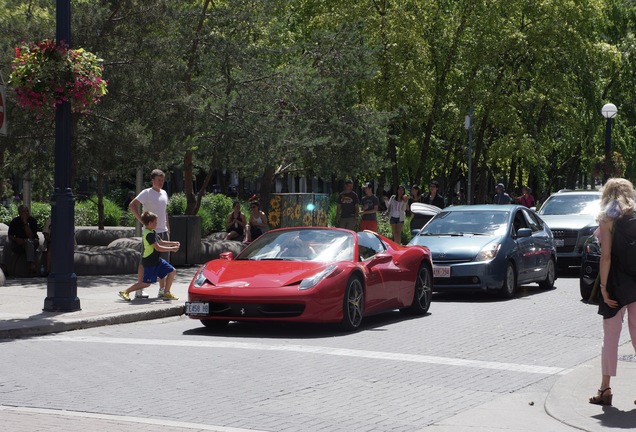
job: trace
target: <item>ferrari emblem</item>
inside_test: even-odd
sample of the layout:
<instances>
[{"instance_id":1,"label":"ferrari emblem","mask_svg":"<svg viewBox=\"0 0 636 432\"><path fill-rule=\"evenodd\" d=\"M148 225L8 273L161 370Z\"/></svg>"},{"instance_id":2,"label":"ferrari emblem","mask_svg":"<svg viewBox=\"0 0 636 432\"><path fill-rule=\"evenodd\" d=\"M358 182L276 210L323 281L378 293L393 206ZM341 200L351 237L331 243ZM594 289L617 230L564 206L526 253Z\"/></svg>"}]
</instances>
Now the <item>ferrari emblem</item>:
<instances>
[{"instance_id":1,"label":"ferrari emblem","mask_svg":"<svg viewBox=\"0 0 636 432\"><path fill-rule=\"evenodd\" d=\"M245 315L245 310L246 309L242 308L240 310L241 315Z\"/></svg>"}]
</instances>

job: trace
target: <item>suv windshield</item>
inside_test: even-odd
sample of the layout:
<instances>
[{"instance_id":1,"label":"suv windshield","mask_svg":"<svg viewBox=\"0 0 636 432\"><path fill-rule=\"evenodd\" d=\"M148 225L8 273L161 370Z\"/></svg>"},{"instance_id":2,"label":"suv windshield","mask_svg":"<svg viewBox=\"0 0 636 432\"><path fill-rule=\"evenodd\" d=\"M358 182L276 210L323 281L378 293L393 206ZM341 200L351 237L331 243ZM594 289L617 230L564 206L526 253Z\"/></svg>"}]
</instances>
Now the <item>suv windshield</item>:
<instances>
[{"instance_id":1,"label":"suv windshield","mask_svg":"<svg viewBox=\"0 0 636 432\"><path fill-rule=\"evenodd\" d=\"M575 214L594 215L598 214L600 210L600 194L565 194L552 195L543 205L539 212L540 215L571 215Z\"/></svg>"}]
</instances>

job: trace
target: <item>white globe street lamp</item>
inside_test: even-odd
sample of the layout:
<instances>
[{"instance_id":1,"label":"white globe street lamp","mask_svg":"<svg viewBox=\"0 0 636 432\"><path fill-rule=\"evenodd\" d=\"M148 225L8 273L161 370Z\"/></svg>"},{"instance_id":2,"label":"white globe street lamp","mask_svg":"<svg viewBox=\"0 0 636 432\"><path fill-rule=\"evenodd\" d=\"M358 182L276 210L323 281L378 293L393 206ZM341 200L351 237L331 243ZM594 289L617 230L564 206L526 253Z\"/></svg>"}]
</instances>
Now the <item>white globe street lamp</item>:
<instances>
[{"instance_id":1,"label":"white globe street lamp","mask_svg":"<svg viewBox=\"0 0 636 432\"><path fill-rule=\"evenodd\" d=\"M616 116L618 111L616 106L611 103L606 103L602 108L601 113L606 119L605 147L604 149L605 155L605 163L608 163L610 157L611 149L611 137L612 119ZM603 185L608 179L610 174L606 173L604 174Z\"/></svg>"}]
</instances>

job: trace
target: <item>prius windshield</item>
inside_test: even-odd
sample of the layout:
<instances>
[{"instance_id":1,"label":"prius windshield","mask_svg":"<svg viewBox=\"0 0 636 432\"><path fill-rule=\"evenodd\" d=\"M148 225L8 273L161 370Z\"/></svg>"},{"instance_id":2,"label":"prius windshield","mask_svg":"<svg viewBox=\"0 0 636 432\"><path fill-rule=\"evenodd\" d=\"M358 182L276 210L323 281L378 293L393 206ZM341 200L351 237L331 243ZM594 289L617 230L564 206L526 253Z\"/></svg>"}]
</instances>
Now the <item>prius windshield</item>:
<instances>
[{"instance_id":1,"label":"prius windshield","mask_svg":"<svg viewBox=\"0 0 636 432\"><path fill-rule=\"evenodd\" d=\"M306 228L304 229L295 229L271 231L264 234L237 256L236 260L273 260L296 261L331 262L353 260L354 240L353 233L335 230Z\"/></svg>"},{"instance_id":2,"label":"prius windshield","mask_svg":"<svg viewBox=\"0 0 636 432\"><path fill-rule=\"evenodd\" d=\"M510 211L444 211L435 216L420 232L420 236L435 235L485 235L489 236L500 235L507 231L509 215Z\"/></svg>"}]
</instances>

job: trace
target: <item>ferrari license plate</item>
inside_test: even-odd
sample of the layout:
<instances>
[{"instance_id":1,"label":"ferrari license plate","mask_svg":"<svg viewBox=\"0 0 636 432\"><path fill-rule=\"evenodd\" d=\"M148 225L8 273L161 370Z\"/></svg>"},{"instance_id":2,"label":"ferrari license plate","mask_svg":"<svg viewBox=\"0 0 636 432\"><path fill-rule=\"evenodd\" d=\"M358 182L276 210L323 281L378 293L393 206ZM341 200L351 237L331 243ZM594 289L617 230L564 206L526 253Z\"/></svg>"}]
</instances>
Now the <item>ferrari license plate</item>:
<instances>
[{"instance_id":1,"label":"ferrari license plate","mask_svg":"<svg viewBox=\"0 0 636 432\"><path fill-rule=\"evenodd\" d=\"M433 276L436 278L450 278L451 274L451 267L449 266L434 266L433 269Z\"/></svg>"},{"instance_id":2,"label":"ferrari license plate","mask_svg":"<svg viewBox=\"0 0 636 432\"><path fill-rule=\"evenodd\" d=\"M209 315L209 303L201 302L185 302L185 315Z\"/></svg>"}]
</instances>

